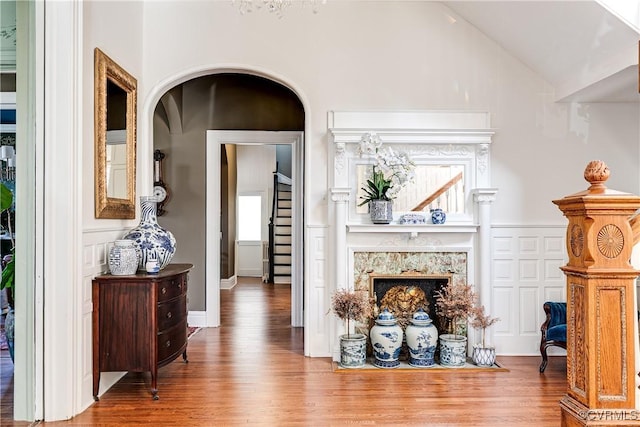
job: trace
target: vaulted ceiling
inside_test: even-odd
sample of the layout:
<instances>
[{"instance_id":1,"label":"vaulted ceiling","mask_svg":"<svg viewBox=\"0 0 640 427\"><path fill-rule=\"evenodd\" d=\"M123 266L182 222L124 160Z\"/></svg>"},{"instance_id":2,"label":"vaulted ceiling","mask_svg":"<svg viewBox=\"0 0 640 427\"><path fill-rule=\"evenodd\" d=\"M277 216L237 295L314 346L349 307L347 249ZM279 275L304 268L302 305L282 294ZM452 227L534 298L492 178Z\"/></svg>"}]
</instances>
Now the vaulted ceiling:
<instances>
[{"instance_id":1,"label":"vaulted ceiling","mask_svg":"<svg viewBox=\"0 0 640 427\"><path fill-rule=\"evenodd\" d=\"M640 33L634 25L628 23L596 1L539 0L535 1L443 1L451 10L473 25L553 85L556 91L556 102L640 102L638 61Z\"/></svg>"}]
</instances>

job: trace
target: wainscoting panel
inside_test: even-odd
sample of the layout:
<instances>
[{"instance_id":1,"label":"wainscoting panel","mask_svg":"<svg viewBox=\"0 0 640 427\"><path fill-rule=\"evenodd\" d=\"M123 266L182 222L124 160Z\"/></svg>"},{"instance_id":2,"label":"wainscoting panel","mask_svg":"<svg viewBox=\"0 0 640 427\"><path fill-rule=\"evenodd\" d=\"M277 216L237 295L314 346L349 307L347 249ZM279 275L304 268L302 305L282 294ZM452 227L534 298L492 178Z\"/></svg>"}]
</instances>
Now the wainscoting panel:
<instances>
[{"instance_id":1,"label":"wainscoting panel","mask_svg":"<svg viewBox=\"0 0 640 427\"><path fill-rule=\"evenodd\" d=\"M539 355L540 327L545 317L542 306L546 300L566 301L565 276L559 268L566 264L565 246L564 242L566 226L492 226L492 314L502 319L493 328L493 340L499 354L508 355ZM555 354L563 354L561 350Z\"/></svg>"},{"instance_id":2,"label":"wainscoting panel","mask_svg":"<svg viewBox=\"0 0 640 427\"><path fill-rule=\"evenodd\" d=\"M540 325L537 314L538 307L531 303L539 300L539 289L536 287L531 287L521 286L518 293L519 299L519 303L517 306L519 309L518 323L519 329L519 336L533 336L538 337L538 333Z\"/></svg>"},{"instance_id":3,"label":"wainscoting panel","mask_svg":"<svg viewBox=\"0 0 640 427\"><path fill-rule=\"evenodd\" d=\"M92 389L92 314L93 310L92 297L92 280L95 276L108 270L108 250L115 240L120 238L131 226L124 229L84 230L83 235L83 252L82 309L82 320L81 341L83 345L83 351L81 365L83 369L81 375L82 387L81 392L82 406L86 408L94 403ZM101 378L101 394L115 383L124 373L102 373Z\"/></svg>"},{"instance_id":4,"label":"wainscoting panel","mask_svg":"<svg viewBox=\"0 0 640 427\"><path fill-rule=\"evenodd\" d=\"M305 355L315 357L327 357L331 355L331 336L330 321L334 317L329 311L330 306L329 302L330 294L333 290L329 288L328 282L327 235L328 229L324 227L314 227L310 226L307 230L307 240L309 250L305 253L306 258L305 263L308 267L305 280L307 284L305 291L305 306L308 312L305 321L306 332L305 337Z\"/></svg>"}]
</instances>

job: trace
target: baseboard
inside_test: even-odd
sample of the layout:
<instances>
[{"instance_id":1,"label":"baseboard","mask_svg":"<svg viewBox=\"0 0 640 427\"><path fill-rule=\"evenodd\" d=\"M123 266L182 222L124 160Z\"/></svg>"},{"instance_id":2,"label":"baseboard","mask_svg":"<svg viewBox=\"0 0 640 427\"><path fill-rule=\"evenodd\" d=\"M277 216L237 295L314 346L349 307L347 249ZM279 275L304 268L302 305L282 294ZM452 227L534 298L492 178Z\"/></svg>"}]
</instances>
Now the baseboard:
<instances>
[{"instance_id":1,"label":"baseboard","mask_svg":"<svg viewBox=\"0 0 640 427\"><path fill-rule=\"evenodd\" d=\"M206 316L206 311L188 311L187 321L189 326L198 327L207 327Z\"/></svg>"},{"instance_id":2,"label":"baseboard","mask_svg":"<svg viewBox=\"0 0 640 427\"><path fill-rule=\"evenodd\" d=\"M253 268L238 268L237 273L238 276L245 277L262 277L263 273L263 269Z\"/></svg>"},{"instance_id":3,"label":"baseboard","mask_svg":"<svg viewBox=\"0 0 640 427\"><path fill-rule=\"evenodd\" d=\"M228 290L233 289L237 283L237 276L235 275L227 279L221 279L220 282L220 289L223 289Z\"/></svg>"}]
</instances>

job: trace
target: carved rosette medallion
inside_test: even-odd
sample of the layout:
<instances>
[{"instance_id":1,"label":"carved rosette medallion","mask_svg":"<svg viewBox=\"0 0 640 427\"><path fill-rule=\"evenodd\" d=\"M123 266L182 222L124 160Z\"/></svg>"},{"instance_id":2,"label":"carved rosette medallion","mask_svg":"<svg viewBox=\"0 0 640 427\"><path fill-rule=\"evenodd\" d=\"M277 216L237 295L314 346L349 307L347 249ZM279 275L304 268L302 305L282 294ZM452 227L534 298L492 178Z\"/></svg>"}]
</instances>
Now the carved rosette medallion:
<instances>
[{"instance_id":1,"label":"carved rosette medallion","mask_svg":"<svg viewBox=\"0 0 640 427\"><path fill-rule=\"evenodd\" d=\"M578 224L574 224L570 231L570 246L572 254L576 257L580 257L582 253L584 242L584 237L582 229Z\"/></svg>"},{"instance_id":2,"label":"carved rosette medallion","mask_svg":"<svg viewBox=\"0 0 640 427\"><path fill-rule=\"evenodd\" d=\"M608 258L614 258L620 255L624 246L624 237L622 232L615 224L607 224L600 229L597 236L597 247L602 255Z\"/></svg>"}]
</instances>

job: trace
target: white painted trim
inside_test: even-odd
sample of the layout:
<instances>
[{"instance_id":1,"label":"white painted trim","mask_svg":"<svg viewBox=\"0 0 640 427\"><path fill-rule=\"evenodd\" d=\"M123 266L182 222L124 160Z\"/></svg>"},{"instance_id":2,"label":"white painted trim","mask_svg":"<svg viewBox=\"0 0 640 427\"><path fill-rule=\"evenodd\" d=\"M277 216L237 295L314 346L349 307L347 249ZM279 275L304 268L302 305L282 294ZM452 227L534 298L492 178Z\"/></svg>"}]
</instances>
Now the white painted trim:
<instances>
[{"instance_id":1,"label":"white painted trim","mask_svg":"<svg viewBox=\"0 0 640 427\"><path fill-rule=\"evenodd\" d=\"M330 237L330 227L326 225L311 225L306 227L306 246L305 255L305 291L304 300L306 309L305 313L304 356L315 357L331 357L331 348L337 319L335 315L330 314L330 297L334 284L334 280L328 280L330 257L328 253L328 248Z\"/></svg>"},{"instance_id":2,"label":"white painted trim","mask_svg":"<svg viewBox=\"0 0 640 427\"><path fill-rule=\"evenodd\" d=\"M234 275L232 277L225 279L221 279L220 284L220 288L222 289L229 290L234 288L237 284L237 277L238 276ZM205 312L202 313L206 313L206 310Z\"/></svg>"},{"instance_id":3,"label":"white painted trim","mask_svg":"<svg viewBox=\"0 0 640 427\"><path fill-rule=\"evenodd\" d=\"M211 131L208 130L206 140L206 183L205 222L206 226L205 251L205 311L206 315L205 326L212 327L220 327L220 242L222 238L220 228L221 205L220 198L221 189L220 184L221 143L215 143L210 136ZM217 219L209 222L209 217Z\"/></svg>"},{"instance_id":4,"label":"white painted trim","mask_svg":"<svg viewBox=\"0 0 640 427\"><path fill-rule=\"evenodd\" d=\"M351 233L408 233L412 234L425 233L429 234L436 233L476 233L479 227L478 225L462 225L453 223L455 224L441 224L437 225L433 224L419 224L415 225L401 224L347 224L347 230Z\"/></svg>"},{"instance_id":5,"label":"white painted trim","mask_svg":"<svg viewBox=\"0 0 640 427\"><path fill-rule=\"evenodd\" d=\"M360 134L368 129L391 129L395 131L403 130L408 131L441 130L454 129L456 133L462 130L474 130L481 129L485 132L490 126L490 117L489 112L432 110L397 110L393 111L329 111L328 116L328 127L333 130L340 129L359 129Z\"/></svg>"},{"instance_id":6,"label":"white painted trim","mask_svg":"<svg viewBox=\"0 0 640 427\"><path fill-rule=\"evenodd\" d=\"M205 269L207 326L220 326L220 298L219 294L221 287L219 262L220 256L220 246L219 241L221 237L219 218L221 214L220 197L220 152L222 144L290 144L292 148L292 154L294 167L292 173L292 240L295 248L292 254L292 279L291 294L292 326L302 326L303 310L303 286L302 273L304 269L302 264L303 260L301 255L303 227L302 214L302 187L298 178L303 170L303 133L295 131L276 132L262 131L215 131L209 130L207 134L206 142L206 231L206 244ZM261 276L262 270L257 276Z\"/></svg>"},{"instance_id":7,"label":"white painted trim","mask_svg":"<svg viewBox=\"0 0 640 427\"><path fill-rule=\"evenodd\" d=\"M187 318L187 322L189 326L198 327L206 327L206 312L204 311L189 311L188 314Z\"/></svg>"},{"instance_id":8,"label":"white painted trim","mask_svg":"<svg viewBox=\"0 0 640 427\"><path fill-rule=\"evenodd\" d=\"M45 99L44 148L44 183L55 183L45 187L44 200L44 264L43 274L44 286L44 331L46 338L44 342L44 421L69 419L81 410L81 377L84 346L79 325L82 319L82 270L80 265L82 242L81 200L83 180L79 178L82 170L82 116L83 104L82 75L83 57L82 52L83 6L81 2L47 2L45 18L46 37L45 66L45 86L48 94ZM55 141L66 141L57 145Z\"/></svg>"},{"instance_id":9,"label":"white painted trim","mask_svg":"<svg viewBox=\"0 0 640 427\"><path fill-rule=\"evenodd\" d=\"M45 29L44 2L17 2L16 9L20 47L17 66L20 71L16 76L18 107L16 112L19 132L25 140L33 143L21 146L20 155L16 157L17 169L16 189L21 195L16 201L16 210L24 213L16 223L16 234L21 236L21 243L16 250L16 258L22 260L16 267L16 282L21 283L32 283L33 286L16 287L16 312L21 315L16 323L16 335L26 338L16 342L16 363L14 367L14 419L31 421L44 419L44 305L43 258L37 254L43 254L43 214L44 170L43 163L44 141L45 59L44 47Z\"/></svg>"}]
</instances>

